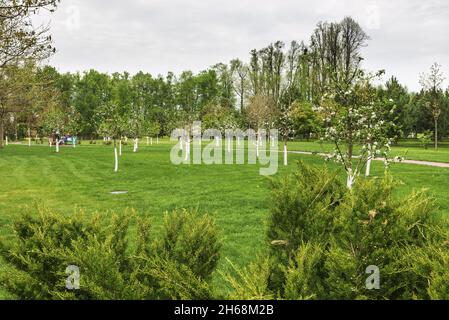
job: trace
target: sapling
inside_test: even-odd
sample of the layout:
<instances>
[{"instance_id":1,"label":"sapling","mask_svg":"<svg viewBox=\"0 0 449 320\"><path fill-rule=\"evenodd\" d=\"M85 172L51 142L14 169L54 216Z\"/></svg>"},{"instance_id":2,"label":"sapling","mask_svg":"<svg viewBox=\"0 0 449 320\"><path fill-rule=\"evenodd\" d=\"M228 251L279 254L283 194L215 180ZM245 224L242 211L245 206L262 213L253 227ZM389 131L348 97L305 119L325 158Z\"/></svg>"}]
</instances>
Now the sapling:
<instances>
[{"instance_id":1,"label":"sapling","mask_svg":"<svg viewBox=\"0 0 449 320\"><path fill-rule=\"evenodd\" d=\"M128 127L128 115L126 106L120 104L116 104L111 102L103 105L98 108L96 117L98 121L98 133L105 136L109 136L113 138L114 152L114 172L118 172L119 161L118 157L119 153L117 142L117 138L121 143L121 138Z\"/></svg>"}]
</instances>

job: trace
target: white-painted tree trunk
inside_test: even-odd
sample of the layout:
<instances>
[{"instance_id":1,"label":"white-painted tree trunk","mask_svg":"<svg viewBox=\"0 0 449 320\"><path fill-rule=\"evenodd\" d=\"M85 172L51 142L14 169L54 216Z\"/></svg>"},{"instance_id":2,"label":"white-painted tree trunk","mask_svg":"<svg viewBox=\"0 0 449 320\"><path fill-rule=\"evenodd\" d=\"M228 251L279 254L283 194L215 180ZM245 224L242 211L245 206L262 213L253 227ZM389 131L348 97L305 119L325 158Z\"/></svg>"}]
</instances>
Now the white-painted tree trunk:
<instances>
[{"instance_id":1,"label":"white-painted tree trunk","mask_svg":"<svg viewBox=\"0 0 449 320\"><path fill-rule=\"evenodd\" d=\"M59 142L60 142L58 138L56 141L56 153L59 153Z\"/></svg>"},{"instance_id":2,"label":"white-painted tree trunk","mask_svg":"<svg viewBox=\"0 0 449 320\"><path fill-rule=\"evenodd\" d=\"M284 144L284 166L287 166L288 164L288 153L287 144Z\"/></svg>"},{"instance_id":3,"label":"white-painted tree trunk","mask_svg":"<svg viewBox=\"0 0 449 320\"><path fill-rule=\"evenodd\" d=\"M122 141L120 138L119 145L119 155L121 158L122 154Z\"/></svg>"},{"instance_id":4,"label":"white-painted tree trunk","mask_svg":"<svg viewBox=\"0 0 449 320\"><path fill-rule=\"evenodd\" d=\"M8 146L9 144L8 140L8 136L6 136L5 139L5 145Z\"/></svg>"},{"instance_id":5,"label":"white-painted tree trunk","mask_svg":"<svg viewBox=\"0 0 449 320\"><path fill-rule=\"evenodd\" d=\"M256 142L256 157L259 158L259 144L260 143Z\"/></svg>"},{"instance_id":6,"label":"white-painted tree trunk","mask_svg":"<svg viewBox=\"0 0 449 320\"><path fill-rule=\"evenodd\" d=\"M228 141L228 153L231 153L231 139L229 136Z\"/></svg>"},{"instance_id":7,"label":"white-painted tree trunk","mask_svg":"<svg viewBox=\"0 0 449 320\"><path fill-rule=\"evenodd\" d=\"M31 137L28 137L28 146L31 147Z\"/></svg>"},{"instance_id":8,"label":"white-painted tree trunk","mask_svg":"<svg viewBox=\"0 0 449 320\"><path fill-rule=\"evenodd\" d=\"M348 169L347 174L347 188L351 190L352 190L353 185L355 180L355 177L353 173L352 169Z\"/></svg>"},{"instance_id":9,"label":"white-painted tree trunk","mask_svg":"<svg viewBox=\"0 0 449 320\"><path fill-rule=\"evenodd\" d=\"M152 147L153 143L153 138L151 136L150 140L150 144Z\"/></svg>"},{"instance_id":10,"label":"white-painted tree trunk","mask_svg":"<svg viewBox=\"0 0 449 320\"><path fill-rule=\"evenodd\" d=\"M214 138L216 139L216 147L219 147L220 145L220 138L218 137Z\"/></svg>"},{"instance_id":11,"label":"white-painted tree trunk","mask_svg":"<svg viewBox=\"0 0 449 320\"><path fill-rule=\"evenodd\" d=\"M368 145L368 160L367 160L365 176L367 177L371 176L370 175L372 160L373 155L372 154L371 145Z\"/></svg>"},{"instance_id":12,"label":"white-painted tree trunk","mask_svg":"<svg viewBox=\"0 0 449 320\"><path fill-rule=\"evenodd\" d=\"M157 144L159 144L159 136L157 136Z\"/></svg>"},{"instance_id":13,"label":"white-painted tree trunk","mask_svg":"<svg viewBox=\"0 0 449 320\"><path fill-rule=\"evenodd\" d=\"M147 142L147 146L149 146L149 137L146 138Z\"/></svg>"},{"instance_id":14,"label":"white-painted tree trunk","mask_svg":"<svg viewBox=\"0 0 449 320\"><path fill-rule=\"evenodd\" d=\"M115 159L115 163L114 172L118 172L118 151L116 146L114 146Z\"/></svg>"},{"instance_id":15,"label":"white-painted tree trunk","mask_svg":"<svg viewBox=\"0 0 449 320\"><path fill-rule=\"evenodd\" d=\"M371 166L372 162L372 158L371 155L368 159L366 166L366 171L365 176L368 177L370 176Z\"/></svg>"},{"instance_id":16,"label":"white-painted tree trunk","mask_svg":"<svg viewBox=\"0 0 449 320\"><path fill-rule=\"evenodd\" d=\"M134 139L134 153L137 153L138 149L138 138Z\"/></svg>"}]
</instances>

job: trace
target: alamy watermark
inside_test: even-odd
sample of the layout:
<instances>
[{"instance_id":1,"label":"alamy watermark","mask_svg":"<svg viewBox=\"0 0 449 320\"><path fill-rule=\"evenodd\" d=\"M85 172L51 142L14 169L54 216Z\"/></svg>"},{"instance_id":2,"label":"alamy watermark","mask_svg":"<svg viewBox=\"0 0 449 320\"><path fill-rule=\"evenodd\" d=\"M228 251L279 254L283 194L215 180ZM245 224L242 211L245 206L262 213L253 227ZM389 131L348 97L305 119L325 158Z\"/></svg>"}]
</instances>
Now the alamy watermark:
<instances>
[{"instance_id":1,"label":"alamy watermark","mask_svg":"<svg viewBox=\"0 0 449 320\"><path fill-rule=\"evenodd\" d=\"M366 280L366 289L371 290L380 290L380 268L374 265L371 265L366 268L366 274L370 274L370 275Z\"/></svg>"},{"instance_id":2,"label":"alamy watermark","mask_svg":"<svg viewBox=\"0 0 449 320\"><path fill-rule=\"evenodd\" d=\"M243 164L255 165L259 164L261 167L259 171L261 175L268 176L276 174L278 170L278 162L279 154L278 139L279 133L277 129L270 130L268 135L266 130L258 130L257 132L251 129L244 131L237 129L231 129L225 130L224 135L220 130L214 129L208 129L202 132L201 122L194 122L190 130L184 129L177 129L172 132L170 140L179 142L172 149L170 155L171 162L175 165L189 164L199 165L203 164L208 165L220 165L224 164L229 165L245 165ZM205 141L209 142L206 146L202 146Z\"/></svg>"},{"instance_id":3,"label":"alamy watermark","mask_svg":"<svg viewBox=\"0 0 449 320\"><path fill-rule=\"evenodd\" d=\"M68 276L66 279L66 288L69 290L79 290L80 288L80 268L74 265L71 265L67 267L65 272Z\"/></svg>"}]
</instances>

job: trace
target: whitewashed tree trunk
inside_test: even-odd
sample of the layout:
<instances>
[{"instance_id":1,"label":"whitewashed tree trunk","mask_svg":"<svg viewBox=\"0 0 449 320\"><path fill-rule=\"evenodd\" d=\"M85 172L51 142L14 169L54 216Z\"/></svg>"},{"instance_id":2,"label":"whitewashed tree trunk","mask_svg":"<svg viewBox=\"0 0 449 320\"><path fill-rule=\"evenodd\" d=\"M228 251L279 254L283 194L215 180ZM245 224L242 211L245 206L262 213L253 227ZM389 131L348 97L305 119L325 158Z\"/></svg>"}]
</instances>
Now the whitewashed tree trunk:
<instances>
[{"instance_id":1,"label":"whitewashed tree trunk","mask_svg":"<svg viewBox=\"0 0 449 320\"><path fill-rule=\"evenodd\" d=\"M6 136L5 139L5 145L8 146L9 144L8 140L8 136Z\"/></svg>"},{"instance_id":2,"label":"whitewashed tree trunk","mask_svg":"<svg viewBox=\"0 0 449 320\"><path fill-rule=\"evenodd\" d=\"M369 156L366 166L366 171L365 176L368 177L370 176L371 166L372 162L372 158L370 157Z\"/></svg>"},{"instance_id":3,"label":"whitewashed tree trunk","mask_svg":"<svg viewBox=\"0 0 449 320\"><path fill-rule=\"evenodd\" d=\"M116 145L114 145L115 162L114 172L118 172L118 151Z\"/></svg>"},{"instance_id":4,"label":"whitewashed tree trunk","mask_svg":"<svg viewBox=\"0 0 449 320\"><path fill-rule=\"evenodd\" d=\"M288 164L288 155L287 144L284 144L284 166L287 166Z\"/></svg>"},{"instance_id":5,"label":"whitewashed tree trunk","mask_svg":"<svg viewBox=\"0 0 449 320\"><path fill-rule=\"evenodd\" d=\"M368 157L367 161L366 168L365 176L368 177L370 176L372 160L373 158L372 147L370 143L368 146Z\"/></svg>"},{"instance_id":6,"label":"whitewashed tree trunk","mask_svg":"<svg viewBox=\"0 0 449 320\"><path fill-rule=\"evenodd\" d=\"M157 144L159 144L159 136L157 136Z\"/></svg>"},{"instance_id":7,"label":"whitewashed tree trunk","mask_svg":"<svg viewBox=\"0 0 449 320\"><path fill-rule=\"evenodd\" d=\"M122 139L120 139L119 144L119 155L121 158L122 154Z\"/></svg>"},{"instance_id":8,"label":"whitewashed tree trunk","mask_svg":"<svg viewBox=\"0 0 449 320\"><path fill-rule=\"evenodd\" d=\"M260 143L256 142L256 157L259 158L259 144Z\"/></svg>"},{"instance_id":9,"label":"whitewashed tree trunk","mask_svg":"<svg viewBox=\"0 0 449 320\"><path fill-rule=\"evenodd\" d=\"M147 142L147 146L149 146L149 137L146 137Z\"/></svg>"},{"instance_id":10,"label":"whitewashed tree trunk","mask_svg":"<svg viewBox=\"0 0 449 320\"><path fill-rule=\"evenodd\" d=\"M347 172L347 188L351 190L352 190L353 185L355 180L355 177L351 168L349 168Z\"/></svg>"},{"instance_id":11,"label":"whitewashed tree trunk","mask_svg":"<svg viewBox=\"0 0 449 320\"><path fill-rule=\"evenodd\" d=\"M28 146L31 147L31 137L28 137Z\"/></svg>"},{"instance_id":12,"label":"whitewashed tree trunk","mask_svg":"<svg viewBox=\"0 0 449 320\"><path fill-rule=\"evenodd\" d=\"M150 144L152 147L153 143L153 138L151 136L150 140Z\"/></svg>"},{"instance_id":13,"label":"whitewashed tree trunk","mask_svg":"<svg viewBox=\"0 0 449 320\"><path fill-rule=\"evenodd\" d=\"M229 136L228 141L228 153L231 153L231 139Z\"/></svg>"},{"instance_id":14,"label":"whitewashed tree trunk","mask_svg":"<svg viewBox=\"0 0 449 320\"><path fill-rule=\"evenodd\" d=\"M60 142L58 138L56 141L56 153L59 153L59 144Z\"/></svg>"}]
</instances>

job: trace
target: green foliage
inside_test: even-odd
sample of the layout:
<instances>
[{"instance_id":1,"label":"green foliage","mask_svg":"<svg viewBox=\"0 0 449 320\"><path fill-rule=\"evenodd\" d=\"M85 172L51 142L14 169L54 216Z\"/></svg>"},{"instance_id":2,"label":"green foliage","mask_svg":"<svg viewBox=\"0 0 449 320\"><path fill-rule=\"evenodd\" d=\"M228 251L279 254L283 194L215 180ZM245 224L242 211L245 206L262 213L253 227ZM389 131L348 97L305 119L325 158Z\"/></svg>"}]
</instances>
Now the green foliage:
<instances>
[{"instance_id":1,"label":"green foliage","mask_svg":"<svg viewBox=\"0 0 449 320\"><path fill-rule=\"evenodd\" d=\"M1 271L0 278L3 287L20 299L172 299L207 299L214 296L209 279L218 261L220 247L214 223L210 218L186 211L176 212L166 218L166 222L162 229L162 238L151 242L149 236L150 224L148 219L135 219L136 213L101 217L97 215L88 220L81 212L68 217L56 214L40 206L35 215L23 214L14 224L15 241L11 246L1 242L1 255L8 264L6 269ZM67 266L77 266L80 270L80 289L73 291L66 289ZM129 228L133 222L137 222L137 237L131 243L128 238Z\"/></svg>"},{"instance_id":2,"label":"green foliage","mask_svg":"<svg viewBox=\"0 0 449 320\"><path fill-rule=\"evenodd\" d=\"M211 218L207 216L201 216L195 212L184 210L172 212L165 215L163 232L160 240L157 244L156 250L160 255L179 262L189 267L195 275L202 279L208 279L216 267L220 257L220 252L221 246L215 226Z\"/></svg>"},{"instance_id":3,"label":"green foliage","mask_svg":"<svg viewBox=\"0 0 449 320\"><path fill-rule=\"evenodd\" d=\"M296 101L293 105L290 112L290 116L293 122L294 130L297 136L303 136L309 139L311 135L319 133L322 129L322 124L317 114L313 109L312 104L307 102L302 102Z\"/></svg>"},{"instance_id":4,"label":"green foliage","mask_svg":"<svg viewBox=\"0 0 449 320\"><path fill-rule=\"evenodd\" d=\"M449 272L446 267L448 260L448 225L435 218L433 201L423 192L416 192L400 198L395 193L396 183L387 175L381 179L361 179L351 191L344 188L338 178L325 169L311 168L301 164L297 172L274 184L274 203L270 218L268 236L271 246L269 253L270 268L266 290L272 293L278 293L282 299L440 299L447 297ZM380 290L366 288L367 270L371 265L380 269Z\"/></svg>"},{"instance_id":5,"label":"green foliage","mask_svg":"<svg viewBox=\"0 0 449 320\"><path fill-rule=\"evenodd\" d=\"M418 134L417 137L421 144L423 148L428 149L429 144L431 144L432 140L433 133L430 131L428 130L423 133Z\"/></svg>"},{"instance_id":6,"label":"green foliage","mask_svg":"<svg viewBox=\"0 0 449 320\"><path fill-rule=\"evenodd\" d=\"M340 183L335 173L329 171L307 166L301 163L299 170L279 181L274 181L272 185L273 191L273 202L269 220L268 239L271 244L271 255L275 257L277 262L282 261L282 265L287 265L289 260L293 257L302 243L317 240L321 242L325 242L334 229L335 212L343 198L345 193L345 186ZM276 290L280 290L283 282L284 274L282 270L275 265L272 275L272 284Z\"/></svg>"},{"instance_id":7,"label":"green foliage","mask_svg":"<svg viewBox=\"0 0 449 320\"><path fill-rule=\"evenodd\" d=\"M233 289L233 292L230 294L229 299L234 300L271 300L275 297L268 289L270 270L270 261L266 258L264 259L259 259L256 263L251 263L248 267L240 268L236 267L231 261L228 261L232 268L234 274L228 273L223 275L223 276Z\"/></svg>"}]
</instances>

